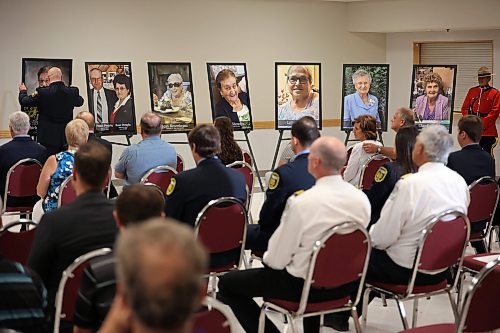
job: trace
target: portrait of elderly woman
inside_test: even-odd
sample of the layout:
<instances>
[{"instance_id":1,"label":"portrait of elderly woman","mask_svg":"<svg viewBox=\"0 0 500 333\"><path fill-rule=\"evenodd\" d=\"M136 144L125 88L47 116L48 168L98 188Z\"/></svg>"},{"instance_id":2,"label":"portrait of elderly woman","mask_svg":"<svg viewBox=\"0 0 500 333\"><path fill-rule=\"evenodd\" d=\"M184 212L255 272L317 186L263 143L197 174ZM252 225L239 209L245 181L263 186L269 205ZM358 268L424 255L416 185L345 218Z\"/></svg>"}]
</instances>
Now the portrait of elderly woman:
<instances>
[{"instance_id":1,"label":"portrait of elderly woman","mask_svg":"<svg viewBox=\"0 0 500 333\"><path fill-rule=\"evenodd\" d=\"M437 73L432 72L425 75L423 79L423 83L425 91L423 95L417 97L415 103L415 112L419 120L449 120L449 112L448 97L443 95L443 81L440 75Z\"/></svg>"},{"instance_id":2,"label":"portrait of elderly woman","mask_svg":"<svg viewBox=\"0 0 500 333\"><path fill-rule=\"evenodd\" d=\"M238 84L236 74L232 69L227 68L219 71L215 78L215 84L221 97L215 106L214 119L220 117L227 117L231 119L234 129L252 129L251 120L249 98L248 93L242 90L240 85Z\"/></svg>"},{"instance_id":3,"label":"portrait of elderly woman","mask_svg":"<svg viewBox=\"0 0 500 333\"><path fill-rule=\"evenodd\" d=\"M110 123L119 126L131 126L134 122L134 115L135 115L133 102L131 96L131 79L127 76L123 74L117 74L114 78L113 82L113 86L118 99L114 106L114 109L110 116Z\"/></svg>"},{"instance_id":4,"label":"portrait of elderly woman","mask_svg":"<svg viewBox=\"0 0 500 333\"><path fill-rule=\"evenodd\" d=\"M180 73L173 73L168 76L166 84L167 85L167 89L163 95L158 101L158 106L160 110L167 110L172 109L173 111L177 111L181 110L185 111L192 112L193 108L192 103L193 99L191 94L192 93L183 89L183 79Z\"/></svg>"},{"instance_id":5,"label":"portrait of elderly woman","mask_svg":"<svg viewBox=\"0 0 500 333\"><path fill-rule=\"evenodd\" d=\"M377 127L381 128L381 120L379 114L379 103L378 98L370 93L371 83L372 85L372 77L370 73L364 69L357 69L352 75L352 82L356 91L355 92L344 97L344 102L343 119L344 127L352 127L352 121L362 115L369 115L376 119Z\"/></svg>"},{"instance_id":6,"label":"portrait of elderly woman","mask_svg":"<svg viewBox=\"0 0 500 333\"><path fill-rule=\"evenodd\" d=\"M278 98L278 108L277 112L278 128L290 128L293 122L305 116L310 116L319 122L320 118L320 96L318 91L315 91L313 84L314 84L313 75L308 65L290 65L286 74L286 80L285 89ZM319 84L319 77L315 79Z\"/></svg>"}]
</instances>

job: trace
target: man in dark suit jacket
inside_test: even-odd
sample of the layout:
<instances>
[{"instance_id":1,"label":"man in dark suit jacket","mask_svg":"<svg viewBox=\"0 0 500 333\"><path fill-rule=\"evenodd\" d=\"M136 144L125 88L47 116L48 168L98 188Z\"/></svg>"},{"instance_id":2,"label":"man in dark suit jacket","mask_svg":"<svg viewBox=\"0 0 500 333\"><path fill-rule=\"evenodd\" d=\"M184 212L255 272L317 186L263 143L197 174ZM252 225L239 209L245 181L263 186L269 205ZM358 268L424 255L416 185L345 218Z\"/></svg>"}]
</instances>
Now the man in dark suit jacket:
<instances>
[{"instance_id":1,"label":"man in dark suit jacket","mask_svg":"<svg viewBox=\"0 0 500 333\"><path fill-rule=\"evenodd\" d=\"M110 173L111 153L103 146L94 142L89 142L81 146L75 154L73 173L73 184L77 197L73 203L64 206L44 215L37 228L29 259L29 266L39 274L47 288L49 305L53 307L56 291L63 271L78 257L90 251L105 247L112 247L117 233L117 229L113 216L113 201L108 199L103 195L102 190L107 183Z\"/></svg>"},{"instance_id":2,"label":"man in dark suit jacket","mask_svg":"<svg viewBox=\"0 0 500 333\"><path fill-rule=\"evenodd\" d=\"M64 150L66 142L65 133L65 128L68 122L72 120L74 107L82 106L84 101L76 87L67 87L62 80L62 73L60 69L56 67L52 67L48 72L50 84L48 87L39 87L33 95L28 96L26 87L23 82L19 87L19 102L22 107L30 107L34 106L38 107L39 112L38 129L38 142L47 148L47 153L51 155Z\"/></svg>"},{"instance_id":3,"label":"man in dark suit jacket","mask_svg":"<svg viewBox=\"0 0 500 333\"><path fill-rule=\"evenodd\" d=\"M489 153L484 150L479 144L483 130L481 118L475 115L468 115L461 118L458 123L458 128L457 139L462 149L458 151L449 154L447 166L461 175L469 185L476 180L484 176L489 176L495 179L495 162ZM486 253L486 248L482 242L471 242L477 253ZM471 225L471 232L476 232L484 229L486 223L475 223Z\"/></svg>"},{"instance_id":4,"label":"man in dark suit jacket","mask_svg":"<svg viewBox=\"0 0 500 333\"><path fill-rule=\"evenodd\" d=\"M309 190L315 183L315 179L308 171L308 163L309 149L312 144L320 135L316 122L311 116L306 116L293 123L291 130L291 143L292 149L296 155L292 161L279 167L271 174L265 200L260 212L259 220L259 224L252 224L248 226L246 248L259 251L265 251L270 237L278 227L287 201L290 196L299 191Z\"/></svg>"},{"instance_id":5,"label":"man in dark suit jacket","mask_svg":"<svg viewBox=\"0 0 500 333\"><path fill-rule=\"evenodd\" d=\"M218 130L212 125L204 124L196 127L188 134L188 139L194 159L197 164L196 168L185 171L175 175L172 179L167 191L166 210L166 215L188 224L194 227L196 218L198 214L207 203L211 200L226 196L231 196L241 200L243 204L246 199L246 185L245 178L242 173L230 168L226 168L216 156L220 149L220 136Z\"/></svg>"},{"instance_id":6,"label":"man in dark suit jacket","mask_svg":"<svg viewBox=\"0 0 500 333\"><path fill-rule=\"evenodd\" d=\"M88 98L88 107L90 112L96 120L96 124L103 124L110 123L110 116L113 112L116 101L117 102L118 98L115 91L103 87L103 82L102 71L98 68L94 68L90 70L89 75L90 81L93 88L89 91ZM98 111L98 106L97 102L99 98L97 97L101 97L101 120L96 114L97 109Z\"/></svg>"},{"instance_id":7,"label":"man in dark suit jacket","mask_svg":"<svg viewBox=\"0 0 500 333\"><path fill-rule=\"evenodd\" d=\"M21 111L17 111L9 116L9 128L10 134L13 139L0 147L0 198L5 199L3 198L5 190L6 180L8 171L14 164L23 159L30 158L36 159L43 165L47 157L47 151L43 146L33 141L28 134L30 127L30 120L28 115ZM19 206L24 205L22 201L11 198L9 201L9 205L14 206ZM36 202L38 197L33 198Z\"/></svg>"}]
</instances>

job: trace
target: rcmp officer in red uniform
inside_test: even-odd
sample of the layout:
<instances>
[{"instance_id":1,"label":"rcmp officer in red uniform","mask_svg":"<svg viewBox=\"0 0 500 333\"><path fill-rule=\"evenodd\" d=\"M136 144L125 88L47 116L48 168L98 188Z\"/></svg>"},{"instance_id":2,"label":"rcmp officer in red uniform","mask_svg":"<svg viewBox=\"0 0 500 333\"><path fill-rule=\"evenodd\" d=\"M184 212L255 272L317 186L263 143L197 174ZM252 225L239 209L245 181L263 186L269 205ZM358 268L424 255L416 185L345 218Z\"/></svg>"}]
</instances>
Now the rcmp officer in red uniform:
<instances>
[{"instance_id":1,"label":"rcmp officer in red uniform","mask_svg":"<svg viewBox=\"0 0 500 333\"><path fill-rule=\"evenodd\" d=\"M479 143L483 149L493 156L493 150L497 143L498 135L495 123L499 115L500 107L500 93L497 89L490 86L489 84L492 75L493 75L488 67L481 67L478 71L478 81L479 85L470 89L469 90L461 108L462 115L477 115L482 119L483 125L483 132Z\"/></svg>"}]
</instances>

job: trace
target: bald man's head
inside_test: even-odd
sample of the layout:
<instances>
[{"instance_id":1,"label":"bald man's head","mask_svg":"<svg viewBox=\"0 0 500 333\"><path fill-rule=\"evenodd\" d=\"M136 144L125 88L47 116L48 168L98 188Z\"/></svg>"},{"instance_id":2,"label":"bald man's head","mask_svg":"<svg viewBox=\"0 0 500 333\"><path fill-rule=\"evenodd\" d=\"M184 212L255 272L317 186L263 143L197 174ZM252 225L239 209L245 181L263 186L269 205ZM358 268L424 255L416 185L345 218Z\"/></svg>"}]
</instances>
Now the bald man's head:
<instances>
[{"instance_id":1,"label":"bald man's head","mask_svg":"<svg viewBox=\"0 0 500 333\"><path fill-rule=\"evenodd\" d=\"M141 133L144 135L160 135L161 133L161 121L160 117L155 114L151 112L146 112L141 118Z\"/></svg>"},{"instance_id":2,"label":"bald man's head","mask_svg":"<svg viewBox=\"0 0 500 333\"><path fill-rule=\"evenodd\" d=\"M324 136L317 139L310 148L310 154L308 160L308 171L317 179L329 175L339 175L346 162L347 155L347 151L344 144L339 139L332 137Z\"/></svg>"},{"instance_id":3,"label":"bald man's head","mask_svg":"<svg viewBox=\"0 0 500 333\"><path fill-rule=\"evenodd\" d=\"M60 68L56 67L51 67L48 72L48 75L50 83L55 82L62 81L62 72Z\"/></svg>"},{"instance_id":4,"label":"bald man's head","mask_svg":"<svg viewBox=\"0 0 500 333\"><path fill-rule=\"evenodd\" d=\"M94 128L95 123L94 121L94 117L91 112L86 111L82 111L77 114L76 119L81 119L85 121L89 128L89 130L93 130Z\"/></svg>"}]
</instances>

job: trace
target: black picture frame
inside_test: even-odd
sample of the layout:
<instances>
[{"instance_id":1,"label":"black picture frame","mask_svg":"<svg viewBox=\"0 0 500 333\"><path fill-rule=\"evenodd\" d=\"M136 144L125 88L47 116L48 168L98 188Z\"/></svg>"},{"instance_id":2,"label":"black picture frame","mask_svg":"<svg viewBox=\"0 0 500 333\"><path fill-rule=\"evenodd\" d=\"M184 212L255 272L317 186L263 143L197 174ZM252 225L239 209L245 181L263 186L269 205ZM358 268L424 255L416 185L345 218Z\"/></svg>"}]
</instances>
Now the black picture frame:
<instances>
[{"instance_id":1,"label":"black picture frame","mask_svg":"<svg viewBox=\"0 0 500 333\"><path fill-rule=\"evenodd\" d=\"M388 127L388 106L389 84L389 64L343 64L342 97L341 120L341 130L350 132L353 128L353 120L360 115L368 114L373 116L377 120L377 126L381 131L386 132ZM364 70L370 74L372 80L368 92L368 105L363 103L357 92L352 78L354 73L359 70ZM365 105L360 105L362 103Z\"/></svg>"},{"instance_id":2,"label":"black picture frame","mask_svg":"<svg viewBox=\"0 0 500 333\"><path fill-rule=\"evenodd\" d=\"M51 68L52 67L57 67L61 69L63 76L63 81L68 87L72 82L72 66L73 60L71 59L34 58L22 58L22 74L21 81L26 85L28 94L33 94L39 85L37 75L39 70L43 67ZM38 116L38 111L37 107L23 107L22 111L28 114L30 121L30 126L29 135L35 137L37 136Z\"/></svg>"},{"instance_id":3,"label":"black picture frame","mask_svg":"<svg viewBox=\"0 0 500 333\"><path fill-rule=\"evenodd\" d=\"M193 129L196 125L196 118L191 62L148 62L148 72L151 110L161 118L162 122L162 134L173 133L186 133ZM182 81L182 99L179 106L172 105L171 94L167 85L170 75L180 74ZM174 86L170 89L179 89Z\"/></svg>"},{"instance_id":4,"label":"black picture frame","mask_svg":"<svg viewBox=\"0 0 500 333\"><path fill-rule=\"evenodd\" d=\"M208 79L212 113L212 118L213 122L218 116L228 116L232 121L234 131L246 131L248 132L253 130L253 121L249 87L248 80L248 73L246 63L237 63L239 62L227 63L218 62L216 63L207 63L207 75ZM232 70L236 78L236 83L240 91L238 94L239 99L243 105L243 107L248 109L248 116L244 115L243 125L238 115L234 114L229 103L222 96L222 91L217 87L216 80L217 74L226 69Z\"/></svg>"},{"instance_id":5,"label":"black picture frame","mask_svg":"<svg viewBox=\"0 0 500 333\"><path fill-rule=\"evenodd\" d=\"M454 102L456 85L457 69L457 65L431 65L413 64L409 107L414 111L416 124L420 129L433 124L440 124L444 126L452 133ZM425 104L419 101L425 101L425 91L424 76L429 73L438 73L442 80L442 87L440 87L439 95L437 98L434 117L446 116L447 119L442 119L432 120L426 119L425 110ZM443 100L441 96L447 97L447 111L443 110L445 102L440 102Z\"/></svg>"},{"instance_id":6,"label":"black picture frame","mask_svg":"<svg viewBox=\"0 0 500 333\"><path fill-rule=\"evenodd\" d=\"M318 129L322 130L322 115L321 82L321 63L317 62L275 62L275 130L287 130L291 129L293 122L307 115L312 116L316 121ZM310 95L311 93L312 95L309 106L305 107L301 116L296 116L290 117L291 110L292 97L288 90L289 88L289 84L287 76L288 70L293 66L303 66L307 67L311 74L312 78ZM287 106L289 102L291 106Z\"/></svg>"},{"instance_id":7,"label":"black picture frame","mask_svg":"<svg viewBox=\"0 0 500 333\"><path fill-rule=\"evenodd\" d=\"M94 115L95 121L95 126L94 131L97 136L124 135L128 136L137 134L135 106L133 92L133 84L132 67L131 62L120 62L93 61L91 62L85 62L85 74L87 85L87 102L88 110ZM100 121L94 110L94 88L90 78L91 73L94 69L98 69L101 73L102 86L104 90L104 95L106 99L106 103L101 103L107 112L103 112L102 121ZM130 89L127 97L123 99L124 103L118 103L118 91L114 89L113 82L116 76L122 74L127 77L125 80L129 82ZM124 82L122 85L127 86Z\"/></svg>"}]
</instances>

